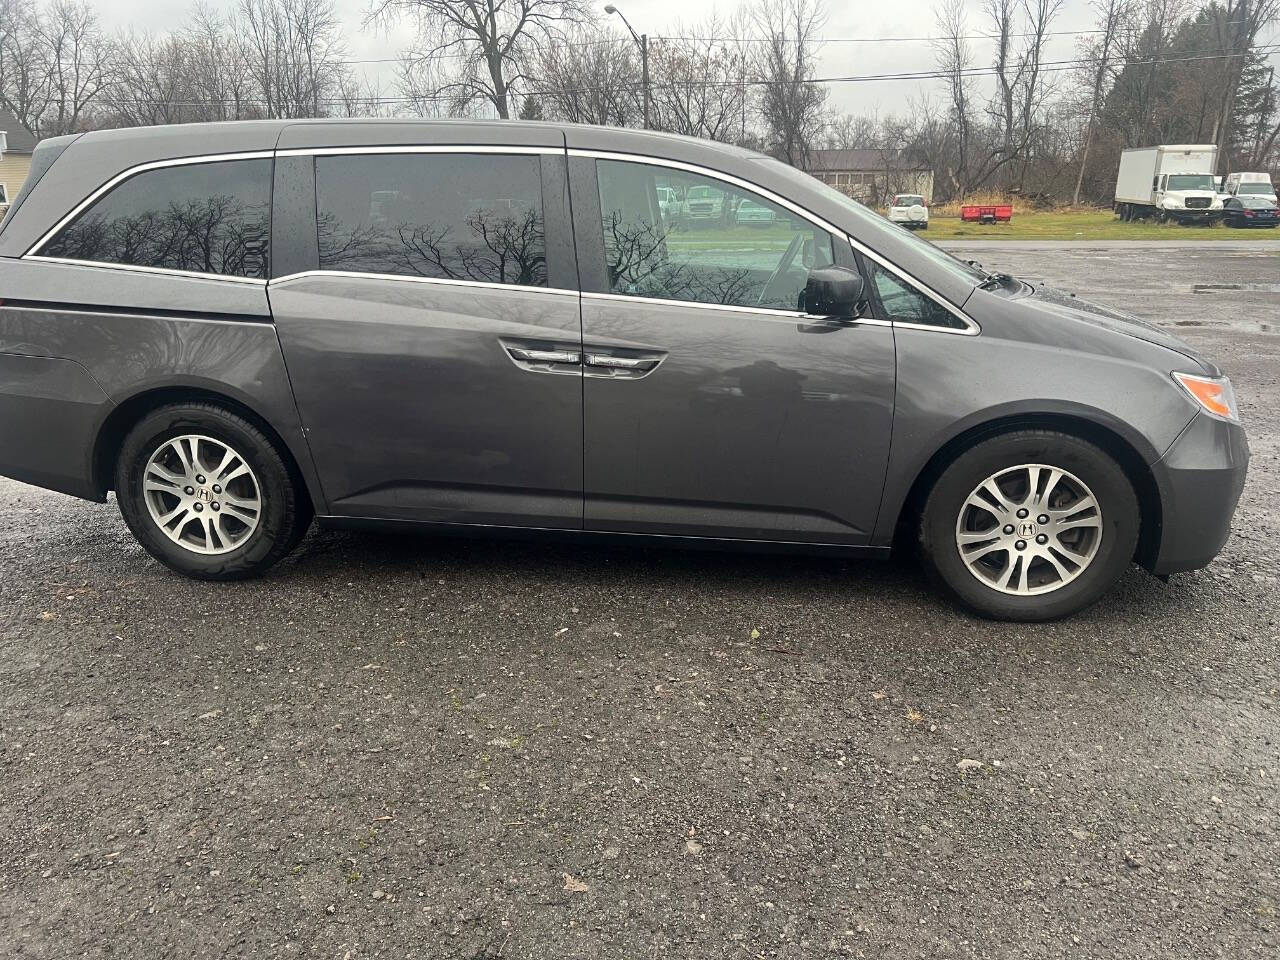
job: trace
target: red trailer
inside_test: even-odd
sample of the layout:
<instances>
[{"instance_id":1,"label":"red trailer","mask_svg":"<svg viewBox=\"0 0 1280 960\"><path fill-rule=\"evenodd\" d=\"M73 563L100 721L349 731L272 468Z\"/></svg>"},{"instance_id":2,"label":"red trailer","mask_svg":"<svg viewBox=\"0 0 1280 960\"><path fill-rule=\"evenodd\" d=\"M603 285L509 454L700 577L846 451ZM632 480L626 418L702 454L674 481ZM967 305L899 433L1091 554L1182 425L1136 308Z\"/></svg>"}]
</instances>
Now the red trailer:
<instances>
[{"instance_id":1,"label":"red trailer","mask_svg":"<svg viewBox=\"0 0 1280 960\"><path fill-rule=\"evenodd\" d=\"M992 223L1011 221L1013 209L1011 204L964 204L961 210L961 220L967 222Z\"/></svg>"}]
</instances>

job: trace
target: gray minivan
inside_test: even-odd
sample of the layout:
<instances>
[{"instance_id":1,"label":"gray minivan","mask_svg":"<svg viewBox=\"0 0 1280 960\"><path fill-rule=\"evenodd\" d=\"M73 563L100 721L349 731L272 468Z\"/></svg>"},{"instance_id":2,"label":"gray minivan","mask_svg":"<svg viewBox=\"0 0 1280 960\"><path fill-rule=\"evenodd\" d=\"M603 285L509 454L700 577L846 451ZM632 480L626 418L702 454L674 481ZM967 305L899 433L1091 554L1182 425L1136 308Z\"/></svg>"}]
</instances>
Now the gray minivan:
<instances>
[{"instance_id":1,"label":"gray minivan","mask_svg":"<svg viewBox=\"0 0 1280 960\"><path fill-rule=\"evenodd\" d=\"M295 547L311 521L468 532L525 531L884 557L894 543L917 542L929 572L969 608L988 616L1035 621L1070 614L1099 598L1134 560L1160 576L1204 566L1224 544L1249 454L1228 379L1187 345L1131 318L951 257L788 165L727 145L638 131L516 122L266 121L95 132L43 141L0 235L0 474L99 502L114 490L126 523L149 553L173 569L201 579L232 579L262 572ZM722 215L693 226L660 197L708 197ZM768 221L740 223L737 210L769 211Z\"/></svg>"}]
</instances>

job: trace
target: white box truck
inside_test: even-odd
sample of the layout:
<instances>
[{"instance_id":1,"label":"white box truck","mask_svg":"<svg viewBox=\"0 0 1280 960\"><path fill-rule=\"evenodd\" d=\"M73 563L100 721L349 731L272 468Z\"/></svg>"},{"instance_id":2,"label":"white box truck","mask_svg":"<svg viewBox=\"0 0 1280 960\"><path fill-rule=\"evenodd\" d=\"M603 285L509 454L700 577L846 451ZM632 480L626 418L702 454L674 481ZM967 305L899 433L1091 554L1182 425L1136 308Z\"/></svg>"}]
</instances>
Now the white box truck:
<instances>
[{"instance_id":1,"label":"white box truck","mask_svg":"<svg viewBox=\"0 0 1280 960\"><path fill-rule=\"evenodd\" d=\"M1152 147L1126 149L1121 154L1115 197L1115 211L1122 221L1152 217L1160 221L1173 219L1181 223L1218 221L1222 215L1222 199L1215 189L1216 145L1161 145Z\"/></svg>"},{"instance_id":2,"label":"white box truck","mask_svg":"<svg viewBox=\"0 0 1280 960\"><path fill-rule=\"evenodd\" d=\"M1233 172L1226 177L1224 192L1230 196L1248 195L1259 196L1270 200L1272 204L1277 204L1277 193L1269 174L1265 172Z\"/></svg>"}]
</instances>

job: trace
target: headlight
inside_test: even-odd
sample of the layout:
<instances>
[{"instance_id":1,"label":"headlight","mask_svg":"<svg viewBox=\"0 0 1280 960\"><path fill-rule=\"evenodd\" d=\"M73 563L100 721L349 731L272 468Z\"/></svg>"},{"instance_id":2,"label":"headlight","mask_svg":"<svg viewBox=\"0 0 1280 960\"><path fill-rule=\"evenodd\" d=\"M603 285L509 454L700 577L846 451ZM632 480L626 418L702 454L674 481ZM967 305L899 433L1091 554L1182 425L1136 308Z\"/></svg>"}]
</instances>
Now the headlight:
<instances>
[{"instance_id":1,"label":"headlight","mask_svg":"<svg viewBox=\"0 0 1280 960\"><path fill-rule=\"evenodd\" d=\"M1215 378L1178 372L1174 372L1172 376L1207 414L1238 423L1240 419L1233 389L1230 380L1226 377Z\"/></svg>"}]
</instances>

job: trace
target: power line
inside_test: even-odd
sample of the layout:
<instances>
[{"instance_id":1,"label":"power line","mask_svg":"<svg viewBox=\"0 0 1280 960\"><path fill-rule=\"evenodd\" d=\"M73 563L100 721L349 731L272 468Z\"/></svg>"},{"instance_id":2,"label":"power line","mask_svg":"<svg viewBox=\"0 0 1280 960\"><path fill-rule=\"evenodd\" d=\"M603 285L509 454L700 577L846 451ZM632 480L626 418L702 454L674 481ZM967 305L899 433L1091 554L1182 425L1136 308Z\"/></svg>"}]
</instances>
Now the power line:
<instances>
[{"instance_id":1,"label":"power line","mask_svg":"<svg viewBox=\"0 0 1280 960\"><path fill-rule=\"evenodd\" d=\"M963 41L997 41L1000 35L979 33L958 37L926 36L844 37L817 38L811 42L815 47L830 44L874 44L879 43L940 42L956 39ZM441 53L334 61L336 65L350 66L395 63L411 63L430 60L462 60L476 58L479 54ZM712 37L669 35L651 35L648 40L655 42L722 43L726 45L736 45L771 42L767 37ZM559 42L556 47L574 49L605 45L631 46L631 42L627 37L620 36L585 40ZM1032 32L1010 33L1009 39L1022 39L1040 36L1046 37L1099 35L1107 32L1100 29L1049 31L1038 35ZM1185 28L1203 28L1235 25L1252 22L1247 20L1235 20L1218 23L1186 23ZM1271 17L1259 22L1265 24L1276 22L1280 17ZM787 39L787 43L799 43L804 41Z\"/></svg>"},{"instance_id":2,"label":"power line","mask_svg":"<svg viewBox=\"0 0 1280 960\"><path fill-rule=\"evenodd\" d=\"M958 73L934 68L929 70L874 74L809 78L795 82L810 84L830 84L939 79L949 79ZM176 101L139 98L100 98L89 101L106 105L121 104L184 107L242 105L267 105L267 101L261 99ZM322 98L318 102L327 105L362 104L446 103L456 100L454 95L434 93L415 96L333 98ZM1221 54L1174 58L1151 58L1124 61L1124 66L1144 66L1230 59L1254 54L1280 51L1280 42L1256 47L1246 53ZM650 87L657 90L676 90L688 87L740 88L746 86L757 87L771 85L774 81L744 78L724 81L670 81ZM1065 72L1100 62L1101 58L1083 58L1071 60L1046 61L1041 64L1041 73ZM563 90L528 90L521 95L536 97L589 93L601 88L588 87ZM996 75L995 66L965 68L957 74L966 78ZM639 89L639 82L615 85L624 88Z\"/></svg>"}]
</instances>

